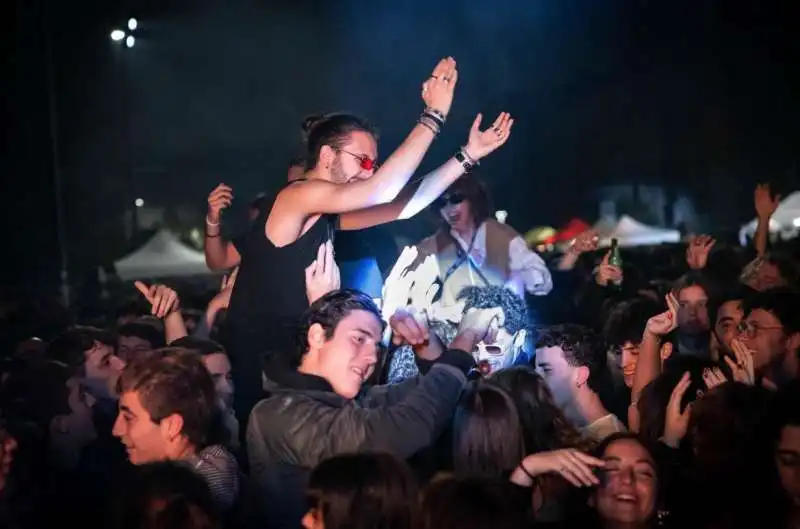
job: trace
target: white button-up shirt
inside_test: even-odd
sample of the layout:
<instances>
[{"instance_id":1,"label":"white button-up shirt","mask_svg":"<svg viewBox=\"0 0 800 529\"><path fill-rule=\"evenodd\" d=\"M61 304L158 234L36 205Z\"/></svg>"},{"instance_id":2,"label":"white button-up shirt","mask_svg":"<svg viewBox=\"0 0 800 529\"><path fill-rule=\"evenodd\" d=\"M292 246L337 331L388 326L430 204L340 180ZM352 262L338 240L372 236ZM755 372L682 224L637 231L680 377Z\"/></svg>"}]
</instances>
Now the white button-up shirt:
<instances>
[{"instance_id":1,"label":"white button-up shirt","mask_svg":"<svg viewBox=\"0 0 800 529\"><path fill-rule=\"evenodd\" d=\"M522 297L525 292L535 295L547 295L553 288L552 277L543 259L537 254L529 249L520 235L510 241L508 249L510 276L504 285ZM486 224L482 223L477 229L471 249L469 241L465 241L457 232L451 231L453 237L466 253L469 248L469 258L472 264L465 263L458 267L447 280L444 285L442 300L444 306L455 304L456 297L465 286L484 286L484 282L473 268L483 269L486 259Z\"/></svg>"}]
</instances>

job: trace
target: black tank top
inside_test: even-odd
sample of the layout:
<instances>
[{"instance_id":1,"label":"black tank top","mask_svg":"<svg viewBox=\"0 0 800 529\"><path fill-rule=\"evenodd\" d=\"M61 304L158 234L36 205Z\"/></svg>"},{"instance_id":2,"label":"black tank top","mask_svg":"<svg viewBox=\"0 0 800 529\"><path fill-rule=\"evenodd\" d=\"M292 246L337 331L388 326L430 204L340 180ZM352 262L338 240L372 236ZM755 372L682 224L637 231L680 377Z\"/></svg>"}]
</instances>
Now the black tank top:
<instances>
[{"instance_id":1,"label":"black tank top","mask_svg":"<svg viewBox=\"0 0 800 529\"><path fill-rule=\"evenodd\" d=\"M233 290L223 329L222 337L228 352L234 359L246 362L242 355L255 359L267 351L271 353L288 352L294 347L294 338L299 318L308 306L305 284L305 268L315 261L319 245L334 239L337 215L322 215L309 230L292 243L282 247L276 247L265 235L265 224L275 202L276 194L271 206L265 209L253 224L245 239L238 276Z\"/></svg>"}]
</instances>

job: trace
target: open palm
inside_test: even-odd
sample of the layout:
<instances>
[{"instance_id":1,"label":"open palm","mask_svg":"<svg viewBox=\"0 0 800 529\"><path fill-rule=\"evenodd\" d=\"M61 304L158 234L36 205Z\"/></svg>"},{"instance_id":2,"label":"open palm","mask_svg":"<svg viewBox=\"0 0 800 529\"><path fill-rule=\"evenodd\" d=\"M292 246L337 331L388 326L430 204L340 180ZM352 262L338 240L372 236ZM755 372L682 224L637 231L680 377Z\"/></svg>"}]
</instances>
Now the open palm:
<instances>
[{"instance_id":1,"label":"open palm","mask_svg":"<svg viewBox=\"0 0 800 529\"><path fill-rule=\"evenodd\" d=\"M508 112L501 112L494 122L491 127L483 131L479 130L482 119L482 114L478 114L475 119L469 134L466 150L470 157L478 160L486 156L507 142L510 135L514 120Z\"/></svg>"}]
</instances>

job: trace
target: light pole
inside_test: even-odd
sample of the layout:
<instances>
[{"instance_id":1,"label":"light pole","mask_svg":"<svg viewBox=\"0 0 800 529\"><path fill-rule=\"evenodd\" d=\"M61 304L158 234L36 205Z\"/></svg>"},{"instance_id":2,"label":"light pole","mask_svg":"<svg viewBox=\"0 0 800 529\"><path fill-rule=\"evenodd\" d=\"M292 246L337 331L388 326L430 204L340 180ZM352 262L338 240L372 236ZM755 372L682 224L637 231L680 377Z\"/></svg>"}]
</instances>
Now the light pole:
<instances>
[{"instance_id":1,"label":"light pole","mask_svg":"<svg viewBox=\"0 0 800 529\"><path fill-rule=\"evenodd\" d=\"M121 71L125 127L126 170L128 193L128 199L135 196L135 173L133 153L133 145L132 120L130 98L130 92L129 57L121 57ZM130 18L127 22L126 29L114 28L110 34L111 40L118 45L124 45L128 51L135 46L136 42L135 34L139 26L138 19ZM138 233L139 225L139 207L137 200L134 207L130 209L132 226L129 234L131 238ZM126 200L125 212L129 211L131 201Z\"/></svg>"}]
</instances>

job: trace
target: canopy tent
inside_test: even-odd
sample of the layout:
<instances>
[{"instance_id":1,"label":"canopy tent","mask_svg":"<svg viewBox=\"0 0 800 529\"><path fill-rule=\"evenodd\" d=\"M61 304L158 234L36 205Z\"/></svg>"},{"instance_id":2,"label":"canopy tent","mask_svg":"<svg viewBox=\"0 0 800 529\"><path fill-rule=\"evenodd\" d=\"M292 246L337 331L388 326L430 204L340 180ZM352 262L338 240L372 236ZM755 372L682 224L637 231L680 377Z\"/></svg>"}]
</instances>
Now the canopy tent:
<instances>
[{"instance_id":1,"label":"canopy tent","mask_svg":"<svg viewBox=\"0 0 800 529\"><path fill-rule=\"evenodd\" d=\"M591 226L583 220L577 218L573 218L560 230L556 233L554 238L550 242L566 242L571 241L581 234L591 229Z\"/></svg>"},{"instance_id":2,"label":"canopy tent","mask_svg":"<svg viewBox=\"0 0 800 529\"><path fill-rule=\"evenodd\" d=\"M603 217L593 225L591 229L597 232L598 236L602 238L606 237L613 232L614 228L616 227L617 223L614 219L607 217Z\"/></svg>"},{"instance_id":3,"label":"canopy tent","mask_svg":"<svg viewBox=\"0 0 800 529\"><path fill-rule=\"evenodd\" d=\"M167 231L163 230L158 232L141 247L132 253L114 263L115 269L122 280L130 280L144 278L175 277L210 274L205 262L204 254L188 247L181 243L174 235Z\"/></svg>"},{"instance_id":4,"label":"canopy tent","mask_svg":"<svg viewBox=\"0 0 800 529\"><path fill-rule=\"evenodd\" d=\"M617 239L620 246L627 246L654 245L666 243L675 243L680 242L680 232L677 230L660 228L649 226L639 222L627 215L623 215L612 229L609 231L606 225L600 227L604 230L598 230L601 240L601 246L609 246L611 239Z\"/></svg>"},{"instance_id":5,"label":"canopy tent","mask_svg":"<svg viewBox=\"0 0 800 529\"><path fill-rule=\"evenodd\" d=\"M778 207L770 220L769 227L769 231L774 234L779 233L783 233L790 234L800 229L800 191L795 191L780 202ZM758 219L754 219L742 227L739 234L741 243L746 244L748 238L753 237L757 227Z\"/></svg>"}]
</instances>

